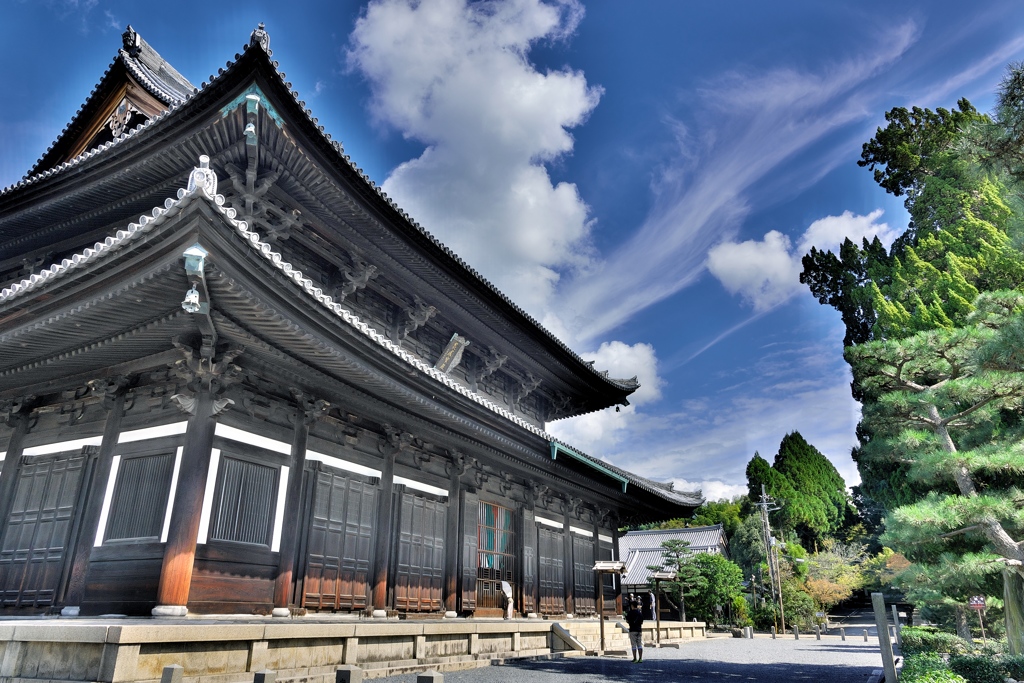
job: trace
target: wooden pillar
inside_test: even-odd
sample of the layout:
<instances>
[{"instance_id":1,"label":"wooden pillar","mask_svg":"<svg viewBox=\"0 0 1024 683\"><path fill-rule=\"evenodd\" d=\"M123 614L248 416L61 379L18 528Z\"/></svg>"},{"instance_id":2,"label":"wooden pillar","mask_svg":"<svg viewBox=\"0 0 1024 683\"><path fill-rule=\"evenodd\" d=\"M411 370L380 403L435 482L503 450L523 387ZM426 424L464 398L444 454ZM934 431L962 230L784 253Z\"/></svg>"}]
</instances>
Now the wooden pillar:
<instances>
[{"instance_id":1,"label":"wooden pillar","mask_svg":"<svg viewBox=\"0 0 1024 683\"><path fill-rule=\"evenodd\" d=\"M213 394L208 385L196 392L193 414L190 419L184 442L178 484L174 499L167 543L165 548L157 596L157 606L152 609L153 616L184 616L187 612L187 605L194 563L197 540L215 427Z\"/></svg>"},{"instance_id":2,"label":"wooden pillar","mask_svg":"<svg viewBox=\"0 0 1024 683\"><path fill-rule=\"evenodd\" d=\"M102 404L107 411L102 440L91 482L84 483L89 489L80 524L78 538L73 548L73 556L68 588L61 614L65 616L77 616L84 597L89 560L98 530L98 526L114 455L120 433L126 395L127 380L121 379L108 385Z\"/></svg>"},{"instance_id":3,"label":"wooden pillar","mask_svg":"<svg viewBox=\"0 0 1024 683\"><path fill-rule=\"evenodd\" d=\"M390 552L393 540L394 476L395 461L401 448L389 444L384 447L384 455L378 500L377 529L377 540L374 557L374 576L372 592L373 617L386 617ZM389 432L389 441L394 438Z\"/></svg>"},{"instance_id":4,"label":"wooden pillar","mask_svg":"<svg viewBox=\"0 0 1024 683\"><path fill-rule=\"evenodd\" d=\"M618 521L615 517L609 516L609 521L611 522L612 540L612 559L616 561L622 561L619 556L618 541L619 536L618 531ZM613 580L613 586L615 589L615 608L617 616L623 614L623 610L621 584L621 575L617 574Z\"/></svg>"},{"instance_id":5,"label":"wooden pillar","mask_svg":"<svg viewBox=\"0 0 1024 683\"><path fill-rule=\"evenodd\" d=\"M3 467L0 473L0 540L6 528L8 518L15 494L20 470L20 462L22 455L24 438L29 429L30 413L23 405L13 408L7 417L6 422L13 430L9 439L8 445Z\"/></svg>"},{"instance_id":6,"label":"wooden pillar","mask_svg":"<svg viewBox=\"0 0 1024 683\"><path fill-rule=\"evenodd\" d=\"M459 550L461 545L460 526L460 508L462 484L461 477L467 466L466 456L453 451L452 459L446 466L450 479L449 483L445 538L444 603L446 612L445 616L451 618L457 616L459 589Z\"/></svg>"},{"instance_id":7,"label":"wooden pillar","mask_svg":"<svg viewBox=\"0 0 1024 683\"><path fill-rule=\"evenodd\" d=\"M563 562L564 570L563 574L565 598L565 614L572 614L574 610L574 595L575 575L573 559L573 542L571 528L572 501L570 499L563 507Z\"/></svg>"},{"instance_id":8,"label":"wooden pillar","mask_svg":"<svg viewBox=\"0 0 1024 683\"><path fill-rule=\"evenodd\" d=\"M275 584L273 617L287 617L291 614L289 607L292 601L292 593L297 543L302 527L302 521L299 507L302 490L302 479L310 427L330 406L324 401L311 401L298 392L294 392L298 403L294 424L293 437L291 448L291 465L290 478L287 485L284 511L283 530L279 552L279 566Z\"/></svg>"},{"instance_id":9,"label":"wooden pillar","mask_svg":"<svg viewBox=\"0 0 1024 683\"><path fill-rule=\"evenodd\" d=\"M594 590L595 608L599 619L603 619L603 574L595 574L594 581ZM601 560L600 551L600 516L595 514L591 517L593 525L592 546L593 544L593 559L595 563Z\"/></svg>"}]
</instances>

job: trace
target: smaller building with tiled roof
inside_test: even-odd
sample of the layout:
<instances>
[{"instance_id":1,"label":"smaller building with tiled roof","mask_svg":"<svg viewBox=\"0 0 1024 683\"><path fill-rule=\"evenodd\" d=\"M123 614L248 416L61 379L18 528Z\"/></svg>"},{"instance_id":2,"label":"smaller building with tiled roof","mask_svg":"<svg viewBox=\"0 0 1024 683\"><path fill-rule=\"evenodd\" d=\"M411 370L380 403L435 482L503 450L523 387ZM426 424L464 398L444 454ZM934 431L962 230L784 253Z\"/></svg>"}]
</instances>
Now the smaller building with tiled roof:
<instances>
[{"instance_id":1,"label":"smaller building with tiled roof","mask_svg":"<svg viewBox=\"0 0 1024 683\"><path fill-rule=\"evenodd\" d=\"M634 590L649 586L650 567L664 565L664 549L661 543L671 540L681 540L689 543L688 550L692 553L718 554L728 558L728 542L722 524L678 529L631 531L619 537L618 542L619 556L625 564L625 571L621 583L625 591Z\"/></svg>"}]
</instances>

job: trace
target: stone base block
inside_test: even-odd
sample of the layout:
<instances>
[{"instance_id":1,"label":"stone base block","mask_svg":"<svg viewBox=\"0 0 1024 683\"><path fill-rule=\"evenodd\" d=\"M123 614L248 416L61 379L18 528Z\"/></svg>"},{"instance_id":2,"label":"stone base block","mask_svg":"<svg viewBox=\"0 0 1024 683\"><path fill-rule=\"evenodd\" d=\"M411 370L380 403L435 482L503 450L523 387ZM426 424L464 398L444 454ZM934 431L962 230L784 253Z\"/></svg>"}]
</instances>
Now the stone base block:
<instances>
[{"instance_id":1,"label":"stone base block","mask_svg":"<svg viewBox=\"0 0 1024 683\"><path fill-rule=\"evenodd\" d=\"M152 609L151 612L154 617L182 617L187 616L188 612L187 607L183 606L169 605L158 605Z\"/></svg>"}]
</instances>

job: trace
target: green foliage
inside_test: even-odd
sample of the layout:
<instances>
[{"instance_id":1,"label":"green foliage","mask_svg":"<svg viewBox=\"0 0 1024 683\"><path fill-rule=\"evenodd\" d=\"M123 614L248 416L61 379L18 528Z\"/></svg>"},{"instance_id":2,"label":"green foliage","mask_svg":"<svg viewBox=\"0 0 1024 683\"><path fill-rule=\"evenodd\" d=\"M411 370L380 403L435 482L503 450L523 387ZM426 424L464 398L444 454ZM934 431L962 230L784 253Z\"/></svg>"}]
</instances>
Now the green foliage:
<instances>
[{"instance_id":1,"label":"green foliage","mask_svg":"<svg viewBox=\"0 0 1024 683\"><path fill-rule=\"evenodd\" d=\"M641 525L635 528L646 530L678 529L699 526L710 526L722 523L727 538L731 537L735 530L740 525L742 518L742 511L745 500L744 496L739 496L731 501L727 500L710 501L695 510L692 518L675 518L660 522Z\"/></svg>"},{"instance_id":2,"label":"green foliage","mask_svg":"<svg viewBox=\"0 0 1024 683\"><path fill-rule=\"evenodd\" d=\"M654 566L648 567L653 571L669 571L675 574L677 581L661 583L662 588L669 593L674 602L681 603L686 607L690 599L704 593L708 587L708 582L693 561L695 556L688 550L689 542L677 539L672 539L661 542L664 550L662 567Z\"/></svg>"},{"instance_id":3,"label":"green foliage","mask_svg":"<svg viewBox=\"0 0 1024 683\"><path fill-rule=\"evenodd\" d=\"M814 624L814 614L816 610L816 606L811 596L803 590L803 584L793 577L782 581L782 594L785 619L787 626L798 625L801 629L808 630L812 629Z\"/></svg>"},{"instance_id":4,"label":"green foliage","mask_svg":"<svg viewBox=\"0 0 1024 683\"><path fill-rule=\"evenodd\" d=\"M849 505L844 481L830 461L797 432L792 432L782 439L773 464L769 465L757 452L747 466L748 494L751 500L760 500L761 486L781 504L781 510L773 515L773 520L781 529L794 531L806 547L822 541L836 532L846 521Z\"/></svg>"},{"instance_id":5,"label":"green foliage","mask_svg":"<svg viewBox=\"0 0 1024 683\"><path fill-rule=\"evenodd\" d=\"M732 619L735 626L741 627L752 626L753 622L750 616L750 611L749 604L746 598L741 595L736 595L732 601Z\"/></svg>"},{"instance_id":6,"label":"green foliage","mask_svg":"<svg viewBox=\"0 0 1024 683\"><path fill-rule=\"evenodd\" d=\"M952 671L960 675L970 683L1003 683L1005 677L998 662L992 656L967 654L969 655L956 655L950 658L949 667Z\"/></svg>"},{"instance_id":7,"label":"green foliage","mask_svg":"<svg viewBox=\"0 0 1024 683\"><path fill-rule=\"evenodd\" d=\"M756 575L761 566L767 562L761 523L758 515L752 514L744 519L729 539L730 557L741 569L746 578Z\"/></svg>"},{"instance_id":8,"label":"green foliage","mask_svg":"<svg viewBox=\"0 0 1024 683\"><path fill-rule=\"evenodd\" d=\"M910 599L920 602L959 604L961 612L967 597L987 585L988 594L998 594L1002 559L1020 561L1024 556L1017 540L1024 536L1024 509L1018 504L1023 494L1018 487L1024 467L1019 446L1023 436L1021 412L1024 407L1024 360L1021 356L1024 316L1017 313L1024 305L1024 294L1009 292L979 296L969 325L957 329L922 332L906 339L871 342L847 349L846 356L853 368L855 381L865 399L863 424L873 435L862 450L873 459L901 462L909 478L930 490L913 502L898 507L887 516L883 542L901 550L916 565L899 579ZM957 631L967 633L962 615Z\"/></svg>"},{"instance_id":9,"label":"green foliage","mask_svg":"<svg viewBox=\"0 0 1024 683\"><path fill-rule=\"evenodd\" d=\"M935 670L926 672L918 675L901 677L901 681L905 683L967 683L966 679L950 670L947 669L943 670Z\"/></svg>"},{"instance_id":10,"label":"green foliage","mask_svg":"<svg viewBox=\"0 0 1024 683\"><path fill-rule=\"evenodd\" d=\"M750 615L754 626L759 630L767 630L776 625L778 620L778 607L774 602L767 600L762 603L758 600L759 604L751 610Z\"/></svg>"},{"instance_id":11,"label":"green foliage","mask_svg":"<svg viewBox=\"0 0 1024 683\"><path fill-rule=\"evenodd\" d=\"M937 631L933 629L916 627L903 627L901 631L902 653L908 657L924 653L955 654L968 654L971 650L973 645L955 635Z\"/></svg>"},{"instance_id":12,"label":"green foliage","mask_svg":"<svg viewBox=\"0 0 1024 683\"><path fill-rule=\"evenodd\" d=\"M873 171L875 181L888 192L898 196L917 193L925 181L955 148L955 144L971 124L984 119L967 99L960 99L956 111L939 108L935 111L914 107L910 110L900 107L894 108L884 115L888 125L877 129L875 137L864 145L858 165Z\"/></svg>"},{"instance_id":13,"label":"green foliage","mask_svg":"<svg viewBox=\"0 0 1024 683\"><path fill-rule=\"evenodd\" d=\"M690 526L710 526L718 524L722 524L727 538L732 536L741 523L741 516L742 498L738 497L732 501L722 500L715 502L707 502L696 510L692 518L689 522Z\"/></svg>"},{"instance_id":14,"label":"green foliage","mask_svg":"<svg viewBox=\"0 0 1024 683\"><path fill-rule=\"evenodd\" d=\"M1024 679L1024 655L1007 655L1002 658L1001 663L1003 669L1007 676L1019 681Z\"/></svg>"},{"instance_id":15,"label":"green foliage","mask_svg":"<svg viewBox=\"0 0 1024 683\"><path fill-rule=\"evenodd\" d=\"M687 600L687 616L718 624L715 607L732 603L733 599L742 595L742 572L736 564L719 555L700 553L689 558L688 563L697 570L698 575L704 583L704 588Z\"/></svg>"},{"instance_id":16,"label":"green foliage","mask_svg":"<svg viewBox=\"0 0 1024 683\"><path fill-rule=\"evenodd\" d=\"M939 654L935 652L922 652L920 653L906 656L902 670L900 673L900 680L909 681L919 680L924 676L936 672L946 672L950 671L948 664L944 658Z\"/></svg>"}]
</instances>

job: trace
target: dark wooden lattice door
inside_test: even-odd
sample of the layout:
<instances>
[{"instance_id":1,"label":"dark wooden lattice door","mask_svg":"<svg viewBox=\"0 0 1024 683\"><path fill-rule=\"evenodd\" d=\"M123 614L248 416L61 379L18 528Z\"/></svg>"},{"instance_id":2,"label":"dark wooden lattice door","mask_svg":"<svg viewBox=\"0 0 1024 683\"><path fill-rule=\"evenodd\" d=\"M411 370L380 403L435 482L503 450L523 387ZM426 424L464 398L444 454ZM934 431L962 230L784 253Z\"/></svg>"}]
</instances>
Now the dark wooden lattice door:
<instances>
[{"instance_id":1,"label":"dark wooden lattice door","mask_svg":"<svg viewBox=\"0 0 1024 683\"><path fill-rule=\"evenodd\" d=\"M70 456L59 456L33 459L22 464L10 513L0 546L0 594L3 606L52 606L55 602L69 556L68 545L82 483L86 457L82 455Z\"/></svg>"},{"instance_id":2,"label":"dark wooden lattice door","mask_svg":"<svg viewBox=\"0 0 1024 683\"><path fill-rule=\"evenodd\" d=\"M407 493L402 493L395 578L394 602L396 610L412 612L437 611L443 610L442 589L444 578L444 540L448 506L443 502Z\"/></svg>"},{"instance_id":3,"label":"dark wooden lattice door","mask_svg":"<svg viewBox=\"0 0 1024 683\"><path fill-rule=\"evenodd\" d=\"M564 552L562 532L540 527L538 529L539 582L540 612L544 614L560 614L565 612L565 595Z\"/></svg>"},{"instance_id":4,"label":"dark wooden lattice door","mask_svg":"<svg viewBox=\"0 0 1024 683\"><path fill-rule=\"evenodd\" d=\"M327 467L313 473L315 477L303 588L303 607L312 610L363 610L369 605L369 575L374 537L377 500L377 487L373 484L352 478L341 472Z\"/></svg>"},{"instance_id":5,"label":"dark wooden lattice door","mask_svg":"<svg viewBox=\"0 0 1024 683\"><path fill-rule=\"evenodd\" d=\"M596 613L594 561L594 548L592 538L584 537L573 534L573 559L575 586L574 599L574 606L575 614L589 616Z\"/></svg>"}]
</instances>

